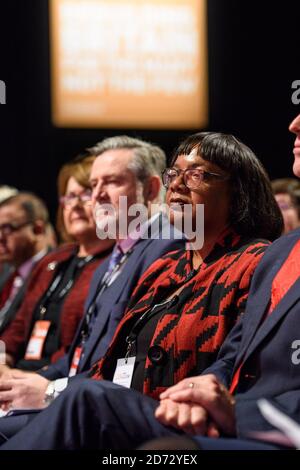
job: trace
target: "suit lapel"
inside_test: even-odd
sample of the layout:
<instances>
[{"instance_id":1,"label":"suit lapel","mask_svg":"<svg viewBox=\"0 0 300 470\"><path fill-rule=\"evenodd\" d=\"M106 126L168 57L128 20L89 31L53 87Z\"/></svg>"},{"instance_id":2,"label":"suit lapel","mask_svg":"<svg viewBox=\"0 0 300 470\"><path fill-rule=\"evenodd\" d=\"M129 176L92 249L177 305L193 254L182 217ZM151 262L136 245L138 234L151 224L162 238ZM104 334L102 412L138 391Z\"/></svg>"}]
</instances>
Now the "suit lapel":
<instances>
[{"instance_id":1,"label":"suit lapel","mask_svg":"<svg viewBox=\"0 0 300 470\"><path fill-rule=\"evenodd\" d=\"M264 316L267 308L270 301L272 284L275 277L279 270L286 260L289 254L300 237L300 230L298 229L284 237L284 244L280 242L274 251L271 246L258 266L257 271L254 277L257 285L261 276L261 283L256 291L251 289L249 299L247 303L245 322L243 329L244 333L239 354L236 363L237 364L245 360L265 337L291 307L300 298L299 283L299 279L294 283L284 297L279 303L269 317L264 320Z\"/></svg>"},{"instance_id":2,"label":"suit lapel","mask_svg":"<svg viewBox=\"0 0 300 470\"><path fill-rule=\"evenodd\" d=\"M283 263L285 258L276 260L263 282L258 289L248 301L246 309L246 314L244 330L247 333L243 335L243 339L240 350L239 356L237 362L239 363L241 358L244 358L246 352L262 321L270 300L272 283L275 276Z\"/></svg>"},{"instance_id":3,"label":"suit lapel","mask_svg":"<svg viewBox=\"0 0 300 470\"><path fill-rule=\"evenodd\" d=\"M83 368L93 352L109 320L111 315L113 315L114 307L121 299L123 291L125 290L128 283L128 272L132 272L135 270L135 266L142 252L147 247L149 240L145 240L139 239L135 245L133 253L129 257L120 274L110 287L108 287L106 291L104 291L99 300L100 306L101 304L95 323L92 329L91 335L87 343L87 348L85 352L84 358L81 363L80 368L81 370Z\"/></svg>"},{"instance_id":4,"label":"suit lapel","mask_svg":"<svg viewBox=\"0 0 300 470\"><path fill-rule=\"evenodd\" d=\"M16 294L8 308L5 314L3 323L2 324L0 328L4 330L9 323L13 320L17 312L20 307L21 303L26 291L27 285L27 281L25 281L21 287L18 290Z\"/></svg>"},{"instance_id":5,"label":"suit lapel","mask_svg":"<svg viewBox=\"0 0 300 470\"><path fill-rule=\"evenodd\" d=\"M7 266L4 267L2 273L1 271L0 282L0 292L10 277L15 268L12 267L7 265Z\"/></svg>"},{"instance_id":6,"label":"suit lapel","mask_svg":"<svg viewBox=\"0 0 300 470\"><path fill-rule=\"evenodd\" d=\"M259 328L245 355L244 360L246 360L261 343L266 337L282 319L299 300L300 298L300 278L299 277L295 283L292 286L287 293L282 299L272 313L264 320L262 324Z\"/></svg>"}]
</instances>

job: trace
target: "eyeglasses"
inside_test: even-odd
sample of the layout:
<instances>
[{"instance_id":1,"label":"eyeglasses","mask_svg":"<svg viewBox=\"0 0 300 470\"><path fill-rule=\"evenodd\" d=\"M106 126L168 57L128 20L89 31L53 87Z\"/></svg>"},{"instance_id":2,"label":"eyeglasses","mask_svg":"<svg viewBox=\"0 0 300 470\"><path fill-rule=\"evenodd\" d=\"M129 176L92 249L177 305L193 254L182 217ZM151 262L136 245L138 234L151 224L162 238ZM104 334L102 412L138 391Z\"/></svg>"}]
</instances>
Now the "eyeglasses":
<instances>
[{"instance_id":1,"label":"eyeglasses","mask_svg":"<svg viewBox=\"0 0 300 470\"><path fill-rule=\"evenodd\" d=\"M0 225L0 233L5 236L9 236L13 233L19 230L24 227L33 223L32 221L27 221L20 224L14 223L7 223Z\"/></svg>"},{"instance_id":2,"label":"eyeglasses","mask_svg":"<svg viewBox=\"0 0 300 470\"><path fill-rule=\"evenodd\" d=\"M179 175L183 174L183 181L186 187L190 189L198 189L202 182L211 177L217 178L223 180L228 179L228 176L206 171L196 168L197 169L189 168L191 169L180 170L176 168L166 168L162 174L163 185L168 189L170 185Z\"/></svg>"},{"instance_id":3,"label":"eyeglasses","mask_svg":"<svg viewBox=\"0 0 300 470\"><path fill-rule=\"evenodd\" d=\"M64 206L71 206L75 204L79 201L80 203L84 205L90 202L91 202L92 192L93 191L88 190L80 194L78 194L70 193L70 194L63 196L60 197L60 203Z\"/></svg>"}]
</instances>

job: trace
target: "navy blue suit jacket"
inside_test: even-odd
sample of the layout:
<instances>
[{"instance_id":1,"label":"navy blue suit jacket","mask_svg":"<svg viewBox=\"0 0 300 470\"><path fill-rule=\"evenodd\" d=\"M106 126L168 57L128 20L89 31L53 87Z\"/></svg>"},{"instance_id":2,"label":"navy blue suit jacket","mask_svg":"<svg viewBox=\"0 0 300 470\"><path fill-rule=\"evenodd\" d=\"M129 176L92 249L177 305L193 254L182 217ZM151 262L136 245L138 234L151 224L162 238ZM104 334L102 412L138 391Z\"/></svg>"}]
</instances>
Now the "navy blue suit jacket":
<instances>
[{"instance_id":1,"label":"navy blue suit jacket","mask_svg":"<svg viewBox=\"0 0 300 470\"><path fill-rule=\"evenodd\" d=\"M178 249L182 249L185 243L181 233L171 226L165 216L160 216L153 225L152 235L152 239L140 239L134 246L133 250L120 274L117 278L103 293L99 298L97 304L97 316L90 336L86 342L84 356L80 362L78 373L88 371L94 362L98 360L105 354L117 326L124 313L131 295L141 276L148 267L155 261L166 253ZM80 341L80 332L82 328L82 319L74 339L69 352L54 364L50 365L47 369L38 372L49 380L54 380L68 375L74 352ZM85 312L93 300L98 286L108 268L109 258L103 262L95 272L93 276L89 293L85 306ZM160 239L162 231L168 229L170 226L171 234L170 239ZM160 224L156 223L159 219Z\"/></svg>"},{"instance_id":2,"label":"navy blue suit jacket","mask_svg":"<svg viewBox=\"0 0 300 470\"><path fill-rule=\"evenodd\" d=\"M284 263L295 244L300 238L300 230L297 229L274 242L266 251L254 274L246 309L242 319L230 333L220 351L217 361L203 373L213 373L229 388L235 370L242 363L240 378L236 393L236 409L237 435L244 438L251 431L266 431L272 429L262 416L257 406L257 400L263 397L268 399L278 408L300 423L300 359L300 331L300 278L294 283L270 315L265 320L264 316L270 302L272 282L278 271ZM295 349L295 343L299 339L299 355Z\"/></svg>"}]
</instances>

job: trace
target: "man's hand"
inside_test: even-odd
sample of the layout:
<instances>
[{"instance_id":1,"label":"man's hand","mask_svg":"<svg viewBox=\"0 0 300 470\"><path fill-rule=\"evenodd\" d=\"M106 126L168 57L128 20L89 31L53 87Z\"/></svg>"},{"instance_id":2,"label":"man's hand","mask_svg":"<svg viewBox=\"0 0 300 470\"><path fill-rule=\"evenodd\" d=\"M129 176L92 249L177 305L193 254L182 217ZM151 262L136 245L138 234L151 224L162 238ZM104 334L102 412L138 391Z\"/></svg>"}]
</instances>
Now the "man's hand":
<instances>
[{"instance_id":1,"label":"man's hand","mask_svg":"<svg viewBox=\"0 0 300 470\"><path fill-rule=\"evenodd\" d=\"M0 380L0 400L1 408L6 410L12 408L22 409L23 408L35 408L39 409L45 407L44 400L45 392L49 383L48 380L36 373L22 373L22 371L17 371L13 370L11 378Z\"/></svg>"},{"instance_id":2,"label":"man's hand","mask_svg":"<svg viewBox=\"0 0 300 470\"><path fill-rule=\"evenodd\" d=\"M11 369L7 365L3 364L1 365L0 366L0 379L2 379Z\"/></svg>"},{"instance_id":3,"label":"man's hand","mask_svg":"<svg viewBox=\"0 0 300 470\"><path fill-rule=\"evenodd\" d=\"M3 366L0 366L0 385L3 380L7 380L12 378L16 378L28 376L30 373L32 376L32 372L24 371L18 369L14 369L9 367L5 365L1 365Z\"/></svg>"},{"instance_id":4,"label":"man's hand","mask_svg":"<svg viewBox=\"0 0 300 470\"><path fill-rule=\"evenodd\" d=\"M220 383L215 376L209 374L185 379L162 393L160 397L163 402L168 399L174 402L185 404L191 404L198 405L204 409L218 429L229 435L234 435L236 430L235 425L235 403L232 396L222 383ZM159 420L165 419L165 415L162 419L160 406L157 411Z\"/></svg>"},{"instance_id":5,"label":"man's hand","mask_svg":"<svg viewBox=\"0 0 300 470\"><path fill-rule=\"evenodd\" d=\"M199 405L192 403L184 403L173 401L170 399L166 399L161 401L155 412L155 416L163 425L174 427L183 431L187 434L194 435L206 435L210 437L218 437L219 433L216 427L208 418L208 414L204 408Z\"/></svg>"}]
</instances>

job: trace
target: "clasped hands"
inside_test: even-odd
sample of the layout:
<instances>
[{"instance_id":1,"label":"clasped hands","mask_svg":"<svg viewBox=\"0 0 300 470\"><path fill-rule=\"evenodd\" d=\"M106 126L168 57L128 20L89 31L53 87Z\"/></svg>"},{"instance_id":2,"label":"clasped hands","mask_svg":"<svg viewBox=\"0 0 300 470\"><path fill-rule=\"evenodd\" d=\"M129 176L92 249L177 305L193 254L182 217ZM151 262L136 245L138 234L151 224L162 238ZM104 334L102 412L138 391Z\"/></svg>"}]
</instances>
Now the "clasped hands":
<instances>
[{"instance_id":1,"label":"clasped hands","mask_svg":"<svg viewBox=\"0 0 300 470\"><path fill-rule=\"evenodd\" d=\"M222 383L212 374L188 378L169 388L160 395L160 403L155 412L155 416L162 424L174 427L181 430L190 435L203 435L215 438L219 437L221 433L228 435L235 435L236 430L235 423L235 402L233 397Z\"/></svg>"},{"instance_id":2,"label":"clasped hands","mask_svg":"<svg viewBox=\"0 0 300 470\"><path fill-rule=\"evenodd\" d=\"M235 435L235 401L224 385L220 383L214 375L208 374L201 376L187 378L163 392L160 397L160 403L155 412L155 416L162 424L175 427L190 435L205 435L209 437L219 437L221 433L228 435ZM4 410L12 408L43 408L45 392L49 381L38 374L19 371L15 369L3 368L0 372L0 407Z\"/></svg>"},{"instance_id":3,"label":"clasped hands","mask_svg":"<svg viewBox=\"0 0 300 470\"><path fill-rule=\"evenodd\" d=\"M49 381L37 373L27 372L15 369L11 369L3 364L0 368L0 408L5 411L12 409L42 408L45 406L44 401L45 392Z\"/></svg>"}]
</instances>

